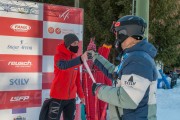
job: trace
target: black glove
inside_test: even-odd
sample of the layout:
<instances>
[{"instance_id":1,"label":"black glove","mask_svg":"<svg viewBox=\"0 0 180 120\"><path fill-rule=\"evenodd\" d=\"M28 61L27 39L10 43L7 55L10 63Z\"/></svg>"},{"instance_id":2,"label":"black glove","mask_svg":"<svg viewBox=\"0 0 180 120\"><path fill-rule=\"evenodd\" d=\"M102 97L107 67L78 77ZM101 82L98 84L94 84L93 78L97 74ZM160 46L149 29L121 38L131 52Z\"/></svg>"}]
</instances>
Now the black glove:
<instances>
[{"instance_id":1,"label":"black glove","mask_svg":"<svg viewBox=\"0 0 180 120\"><path fill-rule=\"evenodd\" d=\"M92 88L92 93L95 97L95 93L98 87L102 86L104 84L98 83L93 83Z\"/></svg>"},{"instance_id":2,"label":"black glove","mask_svg":"<svg viewBox=\"0 0 180 120\"><path fill-rule=\"evenodd\" d=\"M95 54L96 53L92 50L89 50L87 53L87 55L88 59L92 59Z\"/></svg>"}]
</instances>

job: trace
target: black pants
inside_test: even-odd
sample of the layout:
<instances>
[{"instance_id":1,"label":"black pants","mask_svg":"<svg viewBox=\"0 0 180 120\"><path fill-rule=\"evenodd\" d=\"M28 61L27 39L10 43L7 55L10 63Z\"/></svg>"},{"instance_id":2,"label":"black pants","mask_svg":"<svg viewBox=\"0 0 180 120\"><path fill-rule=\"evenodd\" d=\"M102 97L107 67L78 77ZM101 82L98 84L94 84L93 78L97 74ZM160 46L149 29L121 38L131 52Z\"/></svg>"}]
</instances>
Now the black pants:
<instances>
[{"instance_id":1,"label":"black pants","mask_svg":"<svg viewBox=\"0 0 180 120\"><path fill-rule=\"evenodd\" d=\"M76 101L75 99L65 100L61 100L53 99L51 102L49 107L48 120L60 120L61 113L63 112L63 120L74 120L75 116L76 105Z\"/></svg>"}]
</instances>

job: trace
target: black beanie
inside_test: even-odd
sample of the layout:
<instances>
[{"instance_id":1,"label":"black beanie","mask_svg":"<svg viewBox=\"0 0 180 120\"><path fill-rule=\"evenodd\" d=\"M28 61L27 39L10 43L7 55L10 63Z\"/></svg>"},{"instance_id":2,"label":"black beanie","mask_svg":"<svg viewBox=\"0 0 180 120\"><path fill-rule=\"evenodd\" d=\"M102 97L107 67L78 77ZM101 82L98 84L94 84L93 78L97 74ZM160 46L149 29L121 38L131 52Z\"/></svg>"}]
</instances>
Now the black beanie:
<instances>
[{"instance_id":1,"label":"black beanie","mask_svg":"<svg viewBox=\"0 0 180 120\"><path fill-rule=\"evenodd\" d=\"M70 46L74 41L79 41L78 37L74 34L70 33L68 35L67 33L64 37L64 42L66 47Z\"/></svg>"}]
</instances>

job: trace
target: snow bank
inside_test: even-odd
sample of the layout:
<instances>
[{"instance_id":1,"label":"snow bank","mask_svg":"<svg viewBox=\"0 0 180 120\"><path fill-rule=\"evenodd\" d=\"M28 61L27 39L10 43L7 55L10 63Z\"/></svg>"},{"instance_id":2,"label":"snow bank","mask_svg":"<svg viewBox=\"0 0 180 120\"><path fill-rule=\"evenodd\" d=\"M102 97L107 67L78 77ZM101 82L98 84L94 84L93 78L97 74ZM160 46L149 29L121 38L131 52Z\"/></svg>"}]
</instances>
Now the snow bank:
<instances>
[{"instance_id":1,"label":"snow bank","mask_svg":"<svg viewBox=\"0 0 180 120\"><path fill-rule=\"evenodd\" d=\"M158 89L157 92L157 120L180 120L180 79L178 79L177 84L173 89Z\"/></svg>"}]
</instances>

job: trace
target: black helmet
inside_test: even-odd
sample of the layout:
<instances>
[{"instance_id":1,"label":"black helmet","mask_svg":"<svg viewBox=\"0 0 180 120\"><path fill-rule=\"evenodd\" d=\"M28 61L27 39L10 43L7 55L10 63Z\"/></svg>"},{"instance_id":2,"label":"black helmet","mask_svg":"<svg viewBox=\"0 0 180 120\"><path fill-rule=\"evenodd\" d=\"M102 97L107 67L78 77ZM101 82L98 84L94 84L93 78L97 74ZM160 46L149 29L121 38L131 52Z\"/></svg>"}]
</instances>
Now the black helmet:
<instances>
[{"instance_id":1,"label":"black helmet","mask_svg":"<svg viewBox=\"0 0 180 120\"><path fill-rule=\"evenodd\" d=\"M121 51L122 50L121 45L121 43L129 37L132 37L138 40L142 40L144 35L145 30L147 25L144 20L143 18L136 16L132 15L129 15L125 16L119 19L118 20L117 22L113 22L113 25L111 27L111 31L115 33L116 35L115 47L116 49Z\"/></svg>"},{"instance_id":2,"label":"black helmet","mask_svg":"<svg viewBox=\"0 0 180 120\"><path fill-rule=\"evenodd\" d=\"M121 18L115 23L114 28L114 29L117 33L118 34L123 34L129 36L134 37L139 40L143 38L145 30L147 26L147 24L145 22L143 18L136 16L132 15L129 15L125 16Z\"/></svg>"}]
</instances>

